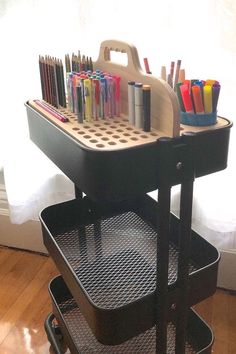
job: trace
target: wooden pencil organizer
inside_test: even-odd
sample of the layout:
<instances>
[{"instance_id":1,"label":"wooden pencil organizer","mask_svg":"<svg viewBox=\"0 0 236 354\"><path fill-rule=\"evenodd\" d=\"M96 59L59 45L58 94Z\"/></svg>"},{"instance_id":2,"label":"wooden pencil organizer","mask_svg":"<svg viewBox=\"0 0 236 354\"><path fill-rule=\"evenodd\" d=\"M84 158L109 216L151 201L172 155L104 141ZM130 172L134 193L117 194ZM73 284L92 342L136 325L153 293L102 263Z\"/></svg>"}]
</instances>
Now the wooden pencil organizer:
<instances>
[{"instance_id":1,"label":"wooden pencil organizer","mask_svg":"<svg viewBox=\"0 0 236 354\"><path fill-rule=\"evenodd\" d=\"M157 189L163 179L162 175L168 174L172 185L180 183L188 168L188 163L178 164L186 158L194 164L195 176L207 174L225 168L227 159L230 122L226 119L218 117L216 125L209 127L193 127L180 125L180 111L177 96L170 86L164 81L142 71L139 60L137 50L133 45L114 40L102 41L98 58L94 65L94 69L99 69L121 76L121 116L112 118L87 121L83 123L78 123L76 115L63 108L58 110L70 120L64 123L31 101L26 103L29 125L30 137L45 153L82 191L95 200L122 200ZM145 132L141 129L137 129L128 122L128 81L134 81L151 86L151 132ZM111 50L127 53L127 65L122 65L111 61ZM160 143L164 138L168 138L171 152L164 170L162 166L162 160L166 160L166 153L160 149ZM186 152L181 153L183 144L186 140L185 135L191 130L191 158L188 157ZM177 170L176 165L185 167Z\"/></svg>"},{"instance_id":2,"label":"wooden pencil organizer","mask_svg":"<svg viewBox=\"0 0 236 354\"><path fill-rule=\"evenodd\" d=\"M121 149L151 142L163 136L174 137L179 136L180 128L180 121L178 101L176 95L166 82L144 73L141 68L138 55L137 50L133 45L118 41L112 40L106 40L101 45L98 59L94 64L94 69L100 69L121 77L121 116L115 118L86 121L79 124L75 115L66 109L58 109L62 114L69 118L69 122L65 124L58 121L52 115L47 114L48 118L51 119L64 130L77 139L89 147L96 149L110 149L108 150ZM151 132L145 132L141 129L137 129L128 122L128 81L132 80L145 84L151 85ZM127 66L115 63L110 60L112 50L126 53L128 61ZM31 106L39 109L32 101Z\"/></svg>"}]
</instances>

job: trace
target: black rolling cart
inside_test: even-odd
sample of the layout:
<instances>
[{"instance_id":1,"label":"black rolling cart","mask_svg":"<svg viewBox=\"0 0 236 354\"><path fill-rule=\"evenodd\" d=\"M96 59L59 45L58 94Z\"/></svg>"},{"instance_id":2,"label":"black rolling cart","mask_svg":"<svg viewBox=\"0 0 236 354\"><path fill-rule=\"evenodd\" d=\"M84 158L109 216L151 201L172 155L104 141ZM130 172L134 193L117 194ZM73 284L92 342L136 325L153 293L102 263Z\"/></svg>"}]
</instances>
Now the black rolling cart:
<instances>
[{"instance_id":1,"label":"black rolling cart","mask_svg":"<svg viewBox=\"0 0 236 354\"><path fill-rule=\"evenodd\" d=\"M53 279L49 285L49 291L52 302L52 312L45 321L45 330L56 354L64 354L63 341L68 346L71 354L85 354L99 353L103 354L196 353L210 353L213 341L212 330L190 307L215 293L219 256L218 251L191 228L193 183L195 178L224 169L227 163L228 146L231 123L226 119L219 117L216 126L196 130L182 127L181 134L159 134L157 126L152 141L127 147L107 149L102 146L98 149L88 146L77 137L81 128L78 124L67 131L64 125L55 121L41 110L36 109L30 101L26 105L31 140L75 183L76 196L74 200L51 206L43 210L40 216L44 242L61 275ZM171 186L181 184L180 218L170 212ZM126 118L122 117L106 124L120 128L126 124ZM158 189L157 203L146 193ZM105 60L110 45L105 41ZM162 95L170 96L168 89L164 87ZM170 100L171 111L172 117L174 103ZM129 45L126 52L134 54ZM169 112L161 108L163 116ZM171 133L176 125L176 120L171 128ZM118 41L115 48L122 46ZM92 127L87 123L88 132ZM148 77L144 80L154 80Z\"/></svg>"}]
</instances>

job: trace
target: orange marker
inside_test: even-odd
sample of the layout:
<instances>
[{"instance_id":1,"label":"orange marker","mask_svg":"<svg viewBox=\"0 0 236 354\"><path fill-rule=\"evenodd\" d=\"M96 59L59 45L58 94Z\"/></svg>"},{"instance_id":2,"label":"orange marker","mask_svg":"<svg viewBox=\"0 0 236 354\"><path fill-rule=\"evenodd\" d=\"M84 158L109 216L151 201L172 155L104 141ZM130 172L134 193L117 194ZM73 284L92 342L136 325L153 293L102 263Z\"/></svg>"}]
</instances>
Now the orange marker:
<instances>
[{"instance_id":1,"label":"orange marker","mask_svg":"<svg viewBox=\"0 0 236 354\"><path fill-rule=\"evenodd\" d=\"M201 90L200 86L196 85L193 85L192 88L192 94L194 103L195 111L198 114L203 114L204 112L204 108L202 98Z\"/></svg>"}]
</instances>

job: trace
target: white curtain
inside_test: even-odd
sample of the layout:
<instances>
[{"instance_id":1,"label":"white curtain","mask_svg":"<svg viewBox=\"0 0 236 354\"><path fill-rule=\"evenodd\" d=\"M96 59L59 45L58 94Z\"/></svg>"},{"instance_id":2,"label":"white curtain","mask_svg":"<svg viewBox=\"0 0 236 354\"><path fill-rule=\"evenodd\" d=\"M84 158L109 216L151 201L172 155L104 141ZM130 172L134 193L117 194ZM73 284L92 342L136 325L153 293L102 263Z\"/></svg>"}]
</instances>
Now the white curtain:
<instances>
[{"instance_id":1,"label":"white curtain","mask_svg":"<svg viewBox=\"0 0 236 354\"><path fill-rule=\"evenodd\" d=\"M232 0L200 0L196 1L182 0L146 0L145 2L137 0L65 0L0 0L0 46L1 50L0 61L0 98L1 102L0 115L0 162L4 167L7 192L9 200L12 222L20 223L37 216L40 209L49 204L73 198L74 194L73 185L29 140L24 102L29 99L41 98L38 64L38 56L47 54L64 59L64 53L72 53L80 49L82 53L89 54L96 60L101 42L106 39L118 39L132 43L138 48L141 64L144 57L148 57L151 71L159 77L162 64L169 66L171 60L182 59L182 64L186 71L187 78L216 79L222 84L218 109L219 114L233 120L235 115L236 79L235 71L236 55L236 2ZM217 194L221 187L217 177L211 175L209 184L214 185L213 189ZM233 149L231 149L230 164L230 176L235 176L235 164L233 160ZM226 192L234 204L235 190ZM206 212L212 207L207 198L207 193L203 192L206 197ZM202 190L209 187L202 182ZM209 212L209 219L213 216Z\"/></svg>"}]
</instances>

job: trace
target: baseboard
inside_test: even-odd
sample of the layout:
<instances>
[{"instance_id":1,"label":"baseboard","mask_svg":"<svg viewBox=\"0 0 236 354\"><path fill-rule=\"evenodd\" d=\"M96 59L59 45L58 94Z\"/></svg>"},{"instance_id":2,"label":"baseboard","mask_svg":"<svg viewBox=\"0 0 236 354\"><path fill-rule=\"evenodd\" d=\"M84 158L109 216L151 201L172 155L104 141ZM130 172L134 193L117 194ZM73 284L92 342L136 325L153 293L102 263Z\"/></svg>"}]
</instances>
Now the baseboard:
<instances>
[{"instance_id":1,"label":"baseboard","mask_svg":"<svg viewBox=\"0 0 236 354\"><path fill-rule=\"evenodd\" d=\"M10 221L9 216L6 211L0 214L0 245L4 246L17 248L25 250L29 250L46 254L48 253L43 243L41 228L39 221L29 221L20 225L12 224Z\"/></svg>"},{"instance_id":2,"label":"baseboard","mask_svg":"<svg viewBox=\"0 0 236 354\"><path fill-rule=\"evenodd\" d=\"M219 252L221 253L221 259L219 265L218 276L217 285L218 287L230 290L236 291L236 250L223 250Z\"/></svg>"}]
</instances>

